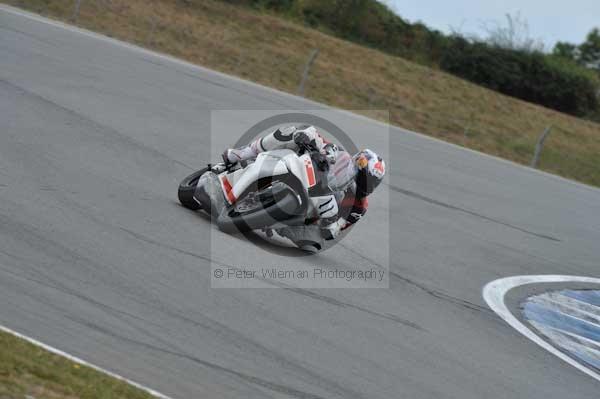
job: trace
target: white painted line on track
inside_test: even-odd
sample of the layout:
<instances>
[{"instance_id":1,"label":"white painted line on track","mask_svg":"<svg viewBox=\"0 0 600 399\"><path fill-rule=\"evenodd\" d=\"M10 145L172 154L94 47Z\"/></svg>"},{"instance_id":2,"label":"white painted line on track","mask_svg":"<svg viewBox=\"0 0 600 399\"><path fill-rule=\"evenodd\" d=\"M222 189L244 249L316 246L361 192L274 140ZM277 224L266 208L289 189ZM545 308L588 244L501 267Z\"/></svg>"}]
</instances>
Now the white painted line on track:
<instances>
[{"instance_id":1,"label":"white painted line on track","mask_svg":"<svg viewBox=\"0 0 600 399\"><path fill-rule=\"evenodd\" d=\"M451 148L468 152L484 158L492 159L496 161L522 169L534 174L538 174L584 189L595 191L600 190L596 187L537 169L532 168L512 161L445 141L397 126L390 125L347 110L335 109L328 105L304 98L231 75L220 72L185 61L166 54L154 51L129 43L125 42L91 31L54 20L4 4L0 4L0 10L5 12L69 31L103 41L140 53L221 78L233 81L268 92L297 101L301 100L309 104L314 104L316 109L333 109L349 116L387 127L393 127L399 129L404 133L412 135L428 141L444 145Z\"/></svg>"},{"instance_id":2,"label":"white painted line on track","mask_svg":"<svg viewBox=\"0 0 600 399\"><path fill-rule=\"evenodd\" d=\"M600 279L588 277L557 275L536 275L532 276L516 276L499 279L488 283L483 289L483 296L488 306L511 326L526 337L562 360L600 382L600 374L573 359L565 354L543 339L515 317L506 305L504 300L507 292L514 288L525 285L540 283L591 283L600 284Z\"/></svg>"},{"instance_id":3,"label":"white painted line on track","mask_svg":"<svg viewBox=\"0 0 600 399\"><path fill-rule=\"evenodd\" d=\"M124 377L83 360L58 349L43 343L30 337L24 335L4 326L0 325L0 331L10 334L42 348L50 352L63 357L74 362L93 369L114 378L125 382L134 387L144 391L160 399L172 399L172 398L152 389Z\"/></svg>"}]
</instances>

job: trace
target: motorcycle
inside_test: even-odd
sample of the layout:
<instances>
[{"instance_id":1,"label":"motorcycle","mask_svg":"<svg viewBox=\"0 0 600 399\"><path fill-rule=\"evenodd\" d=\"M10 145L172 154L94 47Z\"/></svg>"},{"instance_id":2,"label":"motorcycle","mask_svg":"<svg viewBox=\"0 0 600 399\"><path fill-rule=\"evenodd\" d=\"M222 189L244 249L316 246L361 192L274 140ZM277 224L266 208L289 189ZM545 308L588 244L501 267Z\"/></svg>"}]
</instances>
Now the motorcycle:
<instances>
[{"instance_id":1,"label":"motorcycle","mask_svg":"<svg viewBox=\"0 0 600 399\"><path fill-rule=\"evenodd\" d=\"M245 232L260 230L267 232L290 226L304 226L335 219L338 213L338 205L342 198L344 191L353 181L354 173L351 158L347 152L341 152L335 164L329 164L323 155L310 148L302 148L298 153L287 148L260 153L254 161L242 162L227 168L222 164L214 166L210 165L186 177L179 186L178 197L184 207L194 210L201 209L216 217L216 223L221 230L228 233ZM331 239L326 230L322 230L322 239Z\"/></svg>"}]
</instances>

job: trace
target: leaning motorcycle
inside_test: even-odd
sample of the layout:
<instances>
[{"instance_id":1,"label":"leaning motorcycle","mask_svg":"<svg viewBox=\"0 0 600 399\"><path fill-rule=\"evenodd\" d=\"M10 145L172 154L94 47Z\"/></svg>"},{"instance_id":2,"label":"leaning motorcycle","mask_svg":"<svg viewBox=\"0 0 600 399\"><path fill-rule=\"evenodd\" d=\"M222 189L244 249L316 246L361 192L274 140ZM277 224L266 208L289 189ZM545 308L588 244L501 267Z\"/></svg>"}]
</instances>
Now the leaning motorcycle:
<instances>
[{"instance_id":1,"label":"leaning motorcycle","mask_svg":"<svg viewBox=\"0 0 600 399\"><path fill-rule=\"evenodd\" d=\"M210 165L186 177L179 186L178 194L181 205L193 210L201 209L216 217L216 223L221 230L227 233L276 230L288 226L299 226L319 223L337 217L339 202L343 196L343 192L353 180L354 172L351 157L345 152L341 152L336 163L329 165L321 153L304 147L299 153L286 149L268 151L259 154L254 161L236 164L232 167L224 168L223 164ZM327 231L323 230L323 238L328 240Z\"/></svg>"}]
</instances>

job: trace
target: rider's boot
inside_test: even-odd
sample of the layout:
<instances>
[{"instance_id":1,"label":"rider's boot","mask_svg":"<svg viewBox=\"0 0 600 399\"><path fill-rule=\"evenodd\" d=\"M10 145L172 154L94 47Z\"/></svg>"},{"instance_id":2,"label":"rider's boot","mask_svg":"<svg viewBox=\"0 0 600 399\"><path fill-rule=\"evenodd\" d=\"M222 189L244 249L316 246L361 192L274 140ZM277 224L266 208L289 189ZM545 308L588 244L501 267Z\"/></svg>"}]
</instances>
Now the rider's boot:
<instances>
[{"instance_id":1,"label":"rider's boot","mask_svg":"<svg viewBox=\"0 0 600 399\"><path fill-rule=\"evenodd\" d=\"M222 155L223 160L226 165L232 165L238 162L254 158L257 156L258 152L256 151L256 147L255 143L246 146L239 149L227 149Z\"/></svg>"},{"instance_id":2,"label":"rider's boot","mask_svg":"<svg viewBox=\"0 0 600 399\"><path fill-rule=\"evenodd\" d=\"M238 149L227 149L222 155L225 165L231 165L241 161L244 161L255 158L259 153L276 149L287 148L296 148L296 145L293 140L294 134L297 129L293 126L288 126L277 129L263 137L252 142L248 145ZM317 135L316 130L314 128L306 131L314 134L308 138L310 139Z\"/></svg>"}]
</instances>

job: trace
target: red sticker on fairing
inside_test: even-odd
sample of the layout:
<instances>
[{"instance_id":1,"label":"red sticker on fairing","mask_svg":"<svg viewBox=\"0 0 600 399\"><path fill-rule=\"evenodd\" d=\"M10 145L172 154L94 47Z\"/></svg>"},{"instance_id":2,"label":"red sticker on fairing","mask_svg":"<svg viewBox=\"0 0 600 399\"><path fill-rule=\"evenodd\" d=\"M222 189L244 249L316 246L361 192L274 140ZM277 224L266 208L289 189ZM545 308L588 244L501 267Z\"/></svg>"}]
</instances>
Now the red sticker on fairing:
<instances>
[{"instance_id":1,"label":"red sticker on fairing","mask_svg":"<svg viewBox=\"0 0 600 399\"><path fill-rule=\"evenodd\" d=\"M316 184L316 180L314 170L312 163L310 159L305 159L304 161L305 165L305 168L308 179L308 184L310 188Z\"/></svg>"},{"instance_id":2,"label":"red sticker on fairing","mask_svg":"<svg viewBox=\"0 0 600 399\"><path fill-rule=\"evenodd\" d=\"M232 191L232 187L226 176L221 176L221 180L223 187L224 192L229 203L232 203L236 201L236 198Z\"/></svg>"}]
</instances>

